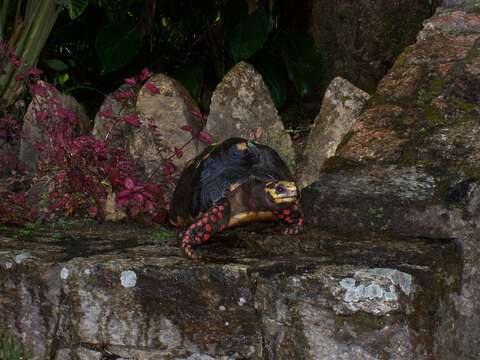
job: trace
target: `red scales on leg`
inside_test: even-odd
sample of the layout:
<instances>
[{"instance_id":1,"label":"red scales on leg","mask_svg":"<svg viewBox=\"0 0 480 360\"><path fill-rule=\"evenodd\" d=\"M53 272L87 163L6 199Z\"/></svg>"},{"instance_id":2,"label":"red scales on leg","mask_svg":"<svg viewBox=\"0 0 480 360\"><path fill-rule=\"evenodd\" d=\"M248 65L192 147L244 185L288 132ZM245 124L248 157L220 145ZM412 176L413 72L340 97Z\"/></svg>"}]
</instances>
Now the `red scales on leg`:
<instances>
[{"instance_id":1,"label":"red scales on leg","mask_svg":"<svg viewBox=\"0 0 480 360\"><path fill-rule=\"evenodd\" d=\"M299 233L302 229L304 224L304 219L298 202L292 203L292 205L281 210L275 211L273 212L276 217L287 226L284 232L286 234L295 234Z\"/></svg>"},{"instance_id":2,"label":"red scales on leg","mask_svg":"<svg viewBox=\"0 0 480 360\"><path fill-rule=\"evenodd\" d=\"M199 245L207 241L223 230L228 223L230 208L227 200L221 200L200 217L200 219L190 225L183 235L181 246L189 258L196 258L199 257L193 253L192 245Z\"/></svg>"}]
</instances>

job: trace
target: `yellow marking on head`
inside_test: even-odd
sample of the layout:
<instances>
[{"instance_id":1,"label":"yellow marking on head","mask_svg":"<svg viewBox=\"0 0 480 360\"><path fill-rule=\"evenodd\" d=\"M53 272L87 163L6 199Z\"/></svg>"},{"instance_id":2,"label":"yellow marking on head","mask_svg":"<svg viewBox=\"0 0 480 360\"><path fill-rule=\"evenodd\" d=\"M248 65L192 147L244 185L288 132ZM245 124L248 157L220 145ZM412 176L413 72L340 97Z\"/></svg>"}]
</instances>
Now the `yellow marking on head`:
<instances>
[{"instance_id":1,"label":"yellow marking on head","mask_svg":"<svg viewBox=\"0 0 480 360\"><path fill-rule=\"evenodd\" d=\"M237 182L238 183L234 183L230 184L229 189L230 192L232 192L236 190L237 188L241 186L241 183Z\"/></svg>"},{"instance_id":2,"label":"yellow marking on head","mask_svg":"<svg viewBox=\"0 0 480 360\"><path fill-rule=\"evenodd\" d=\"M236 148L241 151L243 151L247 149L247 144L246 142L243 142L236 144Z\"/></svg>"},{"instance_id":3,"label":"yellow marking on head","mask_svg":"<svg viewBox=\"0 0 480 360\"><path fill-rule=\"evenodd\" d=\"M251 211L247 212L242 212L233 216L227 225L228 228L238 226L247 223L255 221L272 221L276 219L276 218L271 211L264 211L256 212Z\"/></svg>"},{"instance_id":4,"label":"yellow marking on head","mask_svg":"<svg viewBox=\"0 0 480 360\"><path fill-rule=\"evenodd\" d=\"M291 181L287 181L281 180L283 181L274 181L268 182L265 186L265 191L271 198L275 203L290 203L298 200L298 191L297 187L295 183Z\"/></svg>"}]
</instances>

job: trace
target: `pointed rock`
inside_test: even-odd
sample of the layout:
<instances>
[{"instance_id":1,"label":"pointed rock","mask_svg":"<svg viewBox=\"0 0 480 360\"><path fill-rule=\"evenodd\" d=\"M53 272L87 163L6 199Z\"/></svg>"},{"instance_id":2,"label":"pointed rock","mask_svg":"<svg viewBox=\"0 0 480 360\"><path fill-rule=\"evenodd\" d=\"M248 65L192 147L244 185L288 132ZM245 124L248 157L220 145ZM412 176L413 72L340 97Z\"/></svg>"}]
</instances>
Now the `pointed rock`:
<instances>
[{"instance_id":1,"label":"pointed rock","mask_svg":"<svg viewBox=\"0 0 480 360\"><path fill-rule=\"evenodd\" d=\"M199 112L199 108L193 99L179 82L163 74L156 74L141 88L137 99L136 106L141 122L139 127L133 131L132 139L129 143L129 151L146 173L154 181L164 181L161 166L169 157L178 170L182 170L186 163L197 155L198 146L198 140L192 140L192 133L181 128L187 126L192 128L194 133L199 131L202 125L200 121L192 115L192 112ZM183 157L172 156L175 152L175 148L182 148Z\"/></svg>"},{"instance_id":2,"label":"pointed rock","mask_svg":"<svg viewBox=\"0 0 480 360\"><path fill-rule=\"evenodd\" d=\"M76 117L78 121L71 126L75 127L74 135L86 134L91 122L82 105L76 99L71 96L60 93L54 86L43 81L39 81L38 86L44 89L42 95L34 95L34 99L30 103L24 118L22 133L23 136L20 143L19 160L23 162L28 170L32 171L36 170L39 158L39 152L36 148L35 144L46 144L48 141L48 135L42 130L41 125L46 120L38 118L39 114L48 113L51 122L52 117L60 118L65 111L73 113ZM58 115L57 111L63 113Z\"/></svg>"},{"instance_id":3,"label":"pointed rock","mask_svg":"<svg viewBox=\"0 0 480 360\"><path fill-rule=\"evenodd\" d=\"M295 166L295 157L290 137L286 132L274 104L269 91L260 74L255 70L253 66L244 62L240 62L231 69L225 76L223 80L217 87L212 97L206 129L213 137L215 142L220 142L231 137L240 137L265 144L275 149L293 170Z\"/></svg>"},{"instance_id":4,"label":"pointed rock","mask_svg":"<svg viewBox=\"0 0 480 360\"><path fill-rule=\"evenodd\" d=\"M313 127L309 135L305 151L304 163L299 171L300 173L298 178L299 186L303 188L309 185L318 179L322 166L327 159L335 154L337 147L353 125L357 117L360 113L365 103L370 97L367 93L356 87L348 81L340 77L336 77L332 81L327 89L323 100L321 109L314 122Z\"/></svg>"},{"instance_id":5,"label":"pointed rock","mask_svg":"<svg viewBox=\"0 0 480 360\"><path fill-rule=\"evenodd\" d=\"M124 84L115 91L106 97L95 118L94 127L92 131L92 135L101 140L105 140L110 139L114 145L122 145L121 143L126 141L128 142L124 135L128 125L123 121L120 120L126 115L135 113L135 103L138 90L135 86ZM120 98L123 94L125 98Z\"/></svg>"}]
</instances>

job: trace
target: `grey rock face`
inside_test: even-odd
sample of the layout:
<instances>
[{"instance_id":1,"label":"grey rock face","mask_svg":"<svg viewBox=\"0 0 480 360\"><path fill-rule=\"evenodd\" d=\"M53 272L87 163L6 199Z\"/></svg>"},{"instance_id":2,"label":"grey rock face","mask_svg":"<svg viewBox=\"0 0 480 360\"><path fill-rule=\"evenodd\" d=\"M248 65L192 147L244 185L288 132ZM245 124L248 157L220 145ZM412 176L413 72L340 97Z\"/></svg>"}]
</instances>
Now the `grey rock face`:
<instances>
[{"instance_id":1,"label":"grey rock face","mask_svg":"<svg viewBox=\"0 0 480 360\"><path fill-rule=\"evenodd\" d=\"M464 253L463 283L460 293L450 296L443 306L441 330L435 340L437 359L476 359L480 351L480 282L477 277L480 254L478 246L480 239L480 193L478 148L480 129L478 120L480 116L480 73L478 69L480 49L480 16L478 12L478 1L448 2L449 7L439 8L434 16L425 23L416 43L405 50L391 70L382 80L372 98L333 157L324 164L325 174L303 193L304 209L308 221L324 228L342 232L374 231L378 233L392 232L456 243Z\"/></svg>"},{"instance_id":2,"label":"grey rock face","mask_svg":"<svg viewBox=\"0 0 480 360\"><path fill-rule=\"evenodd\" d=\"M217 87L212 97L206 129L213 137L215 142L220 142L231 137L240 137L267 145L276 150L293 170L295 163L295 157L290 137L285 131L272 99L270 93L261 76L251 65L241 61L231 69Z\"/></svg>"},{"instance_id":3,"label":"grey rock face","mask_svg":"<svg viewBox=\"0 0 480 360\"><path fill-rule=\"evenodd\" d=\"M323 232L307 232L294 238L272 234L272 228L257 235L238 230L225 234L222 241L203 246L199 251L205 258L195 263L183 257L176 239L152 240L155 229L116 225L95 226L78 224L73 229L60 231L62 239L51 240L51 230L40 229L26 241L14 236L18 230L8 230L0 239L0 330L17 338L34 350L35 358L63 360L104 358L108 355L126 359L346 359L434 359L433 339L441 323L439 316L449 298L458 289L461 271L458 251L452 243L409 238L381 237L376 235L340 237Z\"/></svg>"},{"instance_id":4,"label":"grey rock face","mask_svg":"<svg viewBox=\"0 0 480 360\"><path fill-rule=\"evenodd\" d=\"M346 80L337 76L330 84L325 93L320 112L315 120L306 145L304 161L300 170L298 179L299 185L302 188L311 184L319 177L321 169L325 161L330 157L334 155L338 146L350 129L365 103L370 97L367 93L356 87Z\"/></svg>"}]
</instances>

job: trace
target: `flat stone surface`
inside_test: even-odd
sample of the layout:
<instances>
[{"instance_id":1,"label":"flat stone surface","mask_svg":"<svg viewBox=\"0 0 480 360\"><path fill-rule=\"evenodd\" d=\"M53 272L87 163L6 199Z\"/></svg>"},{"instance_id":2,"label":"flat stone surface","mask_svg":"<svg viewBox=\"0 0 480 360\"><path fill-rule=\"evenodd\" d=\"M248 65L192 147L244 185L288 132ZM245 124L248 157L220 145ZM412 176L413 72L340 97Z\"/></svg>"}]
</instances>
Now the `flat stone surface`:
<instances>
[{"instance_id":1,"label":"flat stone surface","mask_svg":"<svg viewBox=\"0 0 480 360\"><path fill-rule=\"evenodd\" d=\"M98 359L109 352L125 358L152 359L302 359L434 359L433 337L441 323L436 316L445 297L458 290L461 272L459 254L453 242L414 238L351 234L340 237L310 229L295 237L279 235L281 228L267 224L230 231L197 250L204 260L193 261L184 257L173 234L161 229L142 226L82 224L72 226L33 230L3 229L0 241L0 329L22 340L33 349L37 359L45 353L47 359Z\"/></svg>"}]
</instances>

